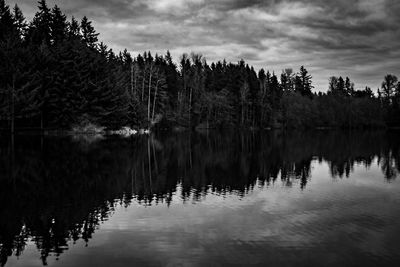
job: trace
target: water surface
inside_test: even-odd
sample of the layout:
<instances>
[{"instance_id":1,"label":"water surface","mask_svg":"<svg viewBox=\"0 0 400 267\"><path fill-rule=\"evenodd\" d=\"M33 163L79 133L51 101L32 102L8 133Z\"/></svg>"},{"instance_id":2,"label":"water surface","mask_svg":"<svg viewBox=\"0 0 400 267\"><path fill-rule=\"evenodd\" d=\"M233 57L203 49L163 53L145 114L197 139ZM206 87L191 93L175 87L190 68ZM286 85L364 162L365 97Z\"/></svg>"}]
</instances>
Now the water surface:
<instances>
[{"instance_id":1,"label":"water surface","mask_svg":"<svg viewBox=\"0 0 400 267\"><path fill-rule=\"evenodd\" d=\"M123 139L115 137L107 138L16 136L11 143L10 137L3 136L0 143L0 258L2 266L240 266L246 265L259 266L400 266L400 177L400 134L396 132L301 132L287 134L279 132L241 134L229 132L208 132L202 133L161 134Z\"/></svg>"}]
</instances>

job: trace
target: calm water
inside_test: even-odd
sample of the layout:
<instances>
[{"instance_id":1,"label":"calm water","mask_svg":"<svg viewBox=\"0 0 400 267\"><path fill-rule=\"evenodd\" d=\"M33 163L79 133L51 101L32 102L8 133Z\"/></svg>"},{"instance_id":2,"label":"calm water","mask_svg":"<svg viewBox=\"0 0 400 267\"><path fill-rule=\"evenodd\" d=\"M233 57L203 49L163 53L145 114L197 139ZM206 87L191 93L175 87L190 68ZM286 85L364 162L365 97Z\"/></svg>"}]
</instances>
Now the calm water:
<instances>
[{"instance_id":1,"label":"calm water","mask_svg":"<svg viewBox=\"0 0 400 267\"><path fill-rule=\"evenodd\" d=\"M330 132L242 134L209 132L202 134L160 134L149 137L88 139L67 137L16 136L13 145L9 137L2 136L0 144L0 245L2 266L171 266L229 266L233 265L276 266L400 266L400 176L400 133L394 132L345 133L341 132Z\"/></svg>"}]
</instances>

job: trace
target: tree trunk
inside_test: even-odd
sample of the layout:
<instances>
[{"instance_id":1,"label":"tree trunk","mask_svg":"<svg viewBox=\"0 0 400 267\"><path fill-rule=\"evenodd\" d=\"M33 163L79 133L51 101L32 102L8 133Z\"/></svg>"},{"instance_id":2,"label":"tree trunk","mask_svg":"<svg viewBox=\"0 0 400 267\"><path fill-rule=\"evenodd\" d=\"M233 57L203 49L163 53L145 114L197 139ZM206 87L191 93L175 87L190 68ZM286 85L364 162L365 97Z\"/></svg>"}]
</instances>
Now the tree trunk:
<instances>
[{"instance_id":1,"label":"tree trunk","mask_svg":"<svg viewBox=\"0 0 400 267\"><path fill-rule=\"evenodd\" d=\"M242 101L242 107L241 118L241 122L243 123L241 123L243 127L244 121L244 105Z\"/></svg>"},{"instance_id":2,"label":"tree trunk","mask_svg":"<svg viewBox=\"0 0 400 267\"><path fill-rule=\"evenodd\" d=\"M157 80L155 91L155 94L153 99L153 103L152 118L152 122L154 122L155 110L156 104L156 100L158 88L159 80Z\"/></svg>"},{"instance_id":3,"label":"tree trunk","mask_svg":"<svg viewBox=\"0 0 400 267\"><path fill-rule=\"evenodd\" d=\"M137 69L139 68L134 68L134 84L135 98L137 97Z\"/></svg>"},{"instance_id":4,"label":"tree trunk","mask_svg":"<svg viewBox=\"0 0 400 267\"><path fill-rule=\"evenodd\" d=\"M189 124L191 127L191 118L192 102L192 86L190 89L189 105Z\"/></svg>"},{"instance_id":5,"label":"tree trunk","mask_svg":"<svg viewBox=\"0 0 400 267\"><path fill-rule=\"evenodd\" d=\"M252 122L253 125L253 129L255 126L255 108L253 105L252 112L252 118L253 124Z\"/></svg>"},{"instance_id":6,"label":"tree trunk","mask_svg":"<svg viewBox=\"0 0 400 267\"><path fill-rule=\"evenodd\" d=\"M152 73L152 67L150 67L149 83L148 90L148 122L150 122L150 113L151 97L151 89Z\"/></svg>"},{"instance_id":7,"label":"tree trunk","mask_svg":"<svg viewBox=\"0 0 400 267\"><path fill-rule=\"evenodd\" d=\"M180 97L180 93L178 90L177 97L177 111L180 112L181 108Z\"/></svg>"},{"instance_id":8,"label":"tree trunk","mask_svg":"<svg viewBox=\"0 0 400 267\"><path fill-rule=\"evenodd\" d=\"M207 133L208 135L209 123L210 112L208 109L207 114Z\"/></svg>"},{"instance_id":9,"label":"tree trunk","mask_svg":"<svg viewBox=\"0 0 400 267\"><path fill-rule=\"evenodd\" d=\"M182 92L177 93L180 95L178 95L179 97L179 112L180 116L182 114L183 106L183 96Z\"/></svg>"},{"instance_id":10,"label":"tree trunk","mask_svg":"<svg viewBox=\"0 0 400 267\"><path fill-rule=\"evenodd\" d=\"M133 97L133 87L134 89L133 84L133 78L134 74L133 63L131 63L131 97Z\"/></svg>"},{"instance_id":11,"label":"tree trunk","mask_svg":"<svg viewBox=\"0 0 400 267\"><path fill-rule=\"evenodd\" d=\"M152 145L153 157L155 162L154 164L156 175L158 174L158 163L156 154L155 149L154 142L153 138L151 141Z\"/></svg>"},{"instance_id":12,"label":"tree trunk","mask_svg":"<svg viewBox=\"0 0 400 267\"><path fill-rule=\"evenodd\" d=\"M11 150L10 168L10 177L13 182L13 187L15 191L16 188L16 177L14 173L15 165L15 153L14 140L14 136L12 133L11 138Z\"/></svg>"},{"instance_id":13,"label":"tree trunk","mask_svg":"<svg viewBox=\"0 0 400 267\"><path fill-rule=\"evenodd\" d=\"M144 94L145 80L146 68L144 68L143 73L142 85L141 100L143 103L144 99Z\"/></svg>"},{"instance_id":14,"label":"tree trunk","mask_svg":"<svg viewBox=\"0 0 400 267\"><path fill-rule=\"evenodd\" d=\"M42 133L43 131L43 125L44 127L43 118L43 111L41 111L40 114L40 126Z\"/></svg>"},{"instance_id":15,"label":"tree trunk","mask_svg":"<svg viewBox=\"0 0 400 267\"><path fill-rule=\"evenodd\" d=\"M14 74L12 80L11 97L11 134L14 134L15 122L15 106L14 108L15 102L15 76Z\"/></svg>"}]
</instances>

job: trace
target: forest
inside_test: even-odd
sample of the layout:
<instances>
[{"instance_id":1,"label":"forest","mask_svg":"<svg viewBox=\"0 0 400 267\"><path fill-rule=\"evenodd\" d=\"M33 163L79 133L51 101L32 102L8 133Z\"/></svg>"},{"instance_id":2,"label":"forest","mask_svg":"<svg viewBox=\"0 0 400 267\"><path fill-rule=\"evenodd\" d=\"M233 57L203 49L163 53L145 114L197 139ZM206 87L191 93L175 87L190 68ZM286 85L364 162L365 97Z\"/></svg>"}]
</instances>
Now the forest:
<instances>
[{"instance_id":1,"label":"forest","mask_svg":"<svg viewBox=\"0 0 400 267\"><path fill-rule=\"evenodd\" d=\"M116 53L98 40L99 36L88 17L68 19L58 6L49 7L45 0L39 0L37 12L31 21L27 21L18 5L10 7L4 0L0 0L0 129L13 132L19 129L59 129L66 130L82 124L96 124L112 130L123 127L164 129L179 128L243 128L248 129L333 127L338 128L376 128L400 126L400 83L394 74L386 74L381 86L375 93L368 86L363 90L356 90L351 78L332 76L327 83L327 93L315 92L311 74L302 65L297 72L287 68L279 74L261 69L257 71L243 60L236 63L229 63L224 60L209 64L202 55L194 53L183 55L175 62L168 51L165 55L153 55L150 51L134 56L126 50Z\"/></svg>"}]
</instances>

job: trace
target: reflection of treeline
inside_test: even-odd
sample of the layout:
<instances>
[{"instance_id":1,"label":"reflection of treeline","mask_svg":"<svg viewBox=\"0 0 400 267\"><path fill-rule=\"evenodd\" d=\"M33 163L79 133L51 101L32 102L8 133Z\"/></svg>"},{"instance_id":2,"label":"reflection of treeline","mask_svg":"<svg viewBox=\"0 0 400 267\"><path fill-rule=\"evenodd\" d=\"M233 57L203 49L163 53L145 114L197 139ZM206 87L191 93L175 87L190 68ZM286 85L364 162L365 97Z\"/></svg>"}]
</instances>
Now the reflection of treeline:
<instances>
[{"instance_id":1,"label":"reflection of treeline","mask_svg":"<svg viewBox=\"0 0 400 267\"><path fill-rule=\"evenodd\" d=\"M32 238L41 252L44 264L49 254L58 255L68 248L68 241L82 239L88 241L100 223L108 218L117 204L130 205L132 199L147 206L164 201L168 206L176 194L185 201L198 201L210 191L220 194L235 194L243 196L257 184L268 186L274 184L304 188L310 178L312 160L327 161L333 178L349 175L356 163L368 167L376 158L387 180L393 179L400 170L400 139L396 133L373 132L369 133L349 132L315 132L295 133L273 132L263 134L226 132L222 134L210 132L203 134L182 133L173 136L143 137L132 139L110 138L91 143L68 138L18 137L11 142L4 137L0 142L0 218L1 263L5 263L10 255L22 253L28 238Z\"/></svg>"},{"instance_id":2,"label":"reflection of treeline","mask_svg":"<svg viewBox=\"0 0 400 267\"><path fill-rule=\"evenodd\" d=\"M44 0L39 0L38 11L28 24L17 5L12 11L4 0L0 0L0 86L0 126L12 130L16 127L57 128L68 128L81 123L93 123L112 128L124 126L142 126L157 122L160 127L171 127L175 126L207 128L255 127L259 128L274 127L298 128L305 127L376 127L400 125L400 84L394 75L386 75L377 96L368 87L363 90L355 90L350 78L330 77L328 93L314 93L311 74L302 66L297 73L288 68L277 74L261 69L257 72L243 60L235 64L220 61L210 64L199 54L182 55L176 64L169 53L165 55L152 55L149 51L133 57L127 50L117 55L103 43L98 43L98 36L90 20L85 17L79 21L74 18L68 19L57 6L49 8Z\"/></svg>"},{"instance_id":3,"label":"reflection of treeline","mask_svg":"<svg viewBox=\"0 0 400 267\"><path fill-rule=\"evenodd\" d=\"M110 156L108 148L103 146L100 154L95 148L83 152L78 146L64 141L44 142L42 146L40 140L31 139L38 142L21 142L17 139L14 151L1 149L1 187L0 199L2 206L0 210L1 247L1 261L3 265L14 249L16 254L20 253L28 237L32 237L41 252L44 264L49 253L59 254L66 249L68 240L77 240L81 238L88 241L98 224L107 217L112 210L114 201L117 197L123 200L124 185L118 184L122 179L112 179L113 175L118 175L120 161L129 160L126 154L115 154Z\"/></svg>"}]
</instances>

